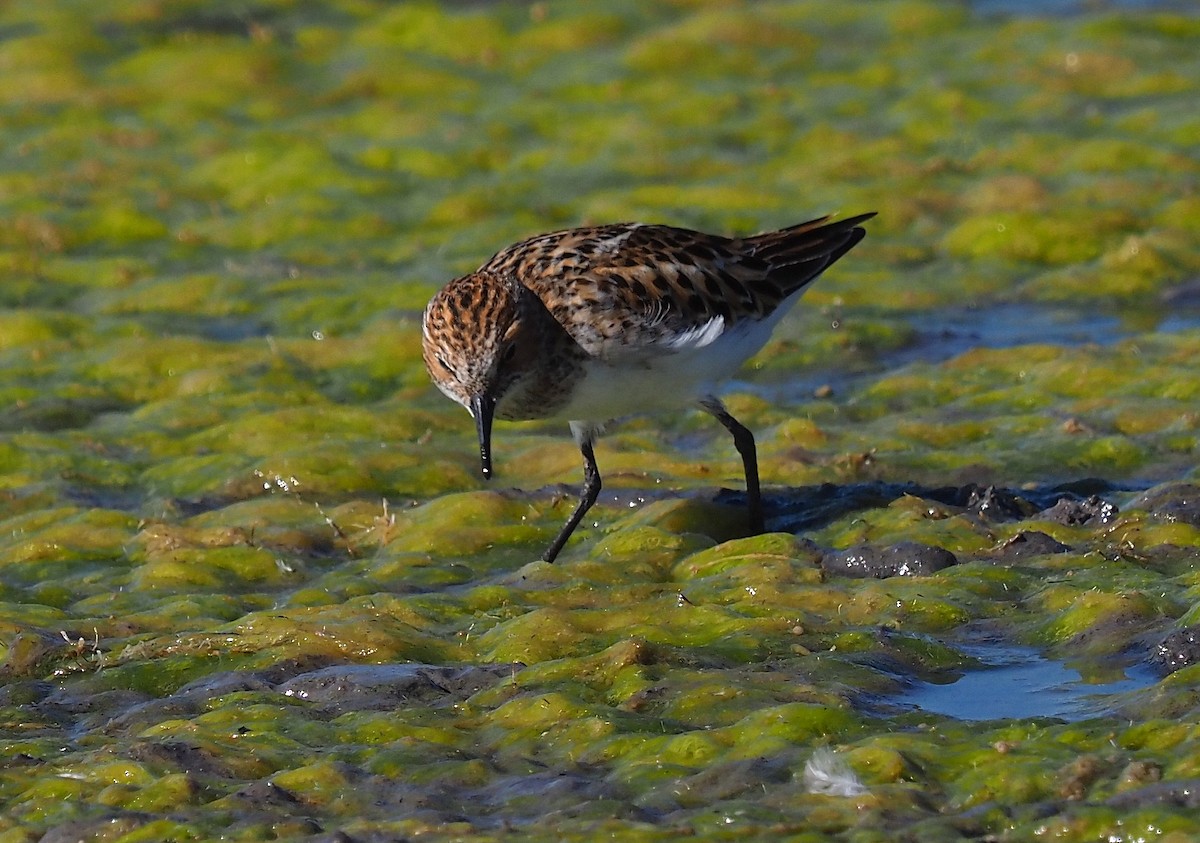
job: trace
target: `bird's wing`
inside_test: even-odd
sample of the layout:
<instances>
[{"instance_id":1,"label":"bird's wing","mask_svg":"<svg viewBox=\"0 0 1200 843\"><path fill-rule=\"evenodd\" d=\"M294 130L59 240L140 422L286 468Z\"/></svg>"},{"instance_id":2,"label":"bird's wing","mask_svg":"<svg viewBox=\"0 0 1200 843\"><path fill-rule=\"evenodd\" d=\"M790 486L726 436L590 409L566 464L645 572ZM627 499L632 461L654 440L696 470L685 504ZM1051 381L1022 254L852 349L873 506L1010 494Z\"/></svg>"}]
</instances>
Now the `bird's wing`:
<instances>
[{"instance_id":1,"label":"bird's wing","mask_svg":"<svg viewBox=\"0 0 1200 843\"><path fill-rule=\"evenodd\" d=\"M610 359L684 351L706 345L743 320L764 320L786 299L809 283L860 239L864 231L856 226L865 216L832 223L825 217L775 232L744 238L727 238L668 226L625 223L554 232L518 243L494 255L481 269L512 275L541 298L553 315L590 355Z\"/></svg>"}]
</instances>

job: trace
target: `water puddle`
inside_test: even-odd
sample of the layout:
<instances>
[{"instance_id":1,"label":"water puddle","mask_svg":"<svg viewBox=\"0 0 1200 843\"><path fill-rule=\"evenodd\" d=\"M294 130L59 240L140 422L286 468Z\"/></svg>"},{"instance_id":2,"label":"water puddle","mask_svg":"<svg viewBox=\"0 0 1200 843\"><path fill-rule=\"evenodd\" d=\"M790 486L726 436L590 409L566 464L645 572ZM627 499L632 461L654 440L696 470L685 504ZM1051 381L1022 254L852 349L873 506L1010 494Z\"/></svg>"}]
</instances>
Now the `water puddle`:
<instances>
[{"instance_id":1,"label":"water puddle","mask_svg":"<svg viewBox=\"0 0 1200 843\"><path fill-rule=\"evenodd\" d=\"M1115 671L1099 681L1087 678L1065 663L1046 658L1033 648L1001 642L989 642L960 646L960 650L982 664L943 684L918 681L896 701L904 707L971 721L1038 718L1045 717L1073 721L1112 715L1119 704L1117 695L1154 685L1160 677L1141 662Z\"/></svg>"},{"instance_id":2,"label":"water puddle","mask_svg":"<svg viewBox=\"0 0 1200 843\"><path fill-rule=\"evenodd\" d=\"M1111 11L1144 12L1172 11L1177 12L1194 11L1193 0L972 0L971 7L978 14L985 16L1006 16L1051 17L1077 15Z\"/></svg>"},{"instance_id":3,"label":"water puddle","mask_svg":"<svg viewBox=\"0 0 1200 843\"><path fill-rule=\"evenodd\" d=\"M905 319L917 332L919 339L908 348L888 353L889 363L897 365L914 362L940 362L975 348L1007 348L1031 344L1048 344L1071 346L1089 344L1108 345L1139 333L1172 333L1200 327L1200 309L1183 305L1172 310L1119 315L1102 312L1086 312L1070 308L1018 303L1001 303L979 308L962 308L910 314Z\"/></svg>"},{"instance_id":4,"label":"water puddle","mask_svg":"<svg viewBox=\"0 0 1200 843\"><path fill-rule=\"evenodd\" d=\"M901 318L915 331L914 340L904 347L881 351L877 362L861 361L862 368L818 368L808 372L790 372L784 382L765 379L733 381L729 390L749 392L767 400L797 403L809 399L817 388L831 387L835 394L845 394L861 383L888 371L919 363L938 364L976 348L1003 349L1036 344L1047 344L1071 347L1089 344L1108 345L1142 333L1172 333L1200 328L1200 304L1183 295L1171 309L1120 315L1027 303L997 303L979 307L951 308L905 314Z\"/></svg>"}]
</instances>

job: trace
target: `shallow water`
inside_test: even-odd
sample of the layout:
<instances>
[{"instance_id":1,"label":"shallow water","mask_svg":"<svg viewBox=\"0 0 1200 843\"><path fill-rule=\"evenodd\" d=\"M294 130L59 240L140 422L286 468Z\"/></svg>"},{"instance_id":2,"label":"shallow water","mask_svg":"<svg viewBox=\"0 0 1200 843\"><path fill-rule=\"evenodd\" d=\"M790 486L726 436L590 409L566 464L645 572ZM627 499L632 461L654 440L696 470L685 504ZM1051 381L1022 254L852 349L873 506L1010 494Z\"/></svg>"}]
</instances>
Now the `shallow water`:
<instances>
[{"instance_id":1,"label":"shallow water","mask_svg":"<svg viewBox=\"0 0 1200 843\"><path fill-rule=\"evenodd\" d=\"M1122 674L1118 679L1086 680L1078 670L1060 661L1047 658L1033 648L1001 642L977 643L958 646L960 650L978 663L957 676L936 682L916 682L894 701L899 705L968 721L1049 718L1071 722L1116 715L1120 705L1119 694L1152 686L1162 677L1143 664L1134 663L1122 669L1107 666L1107 671Z\"/></svg>"},{"instance_id":2,"label":"shallow water","mask_svg":"<svg viewBox=\"0 0 1200 843\"><path fill-rule=\"evenodd\" d=\"M828 388L839 394L862 384L880 371L897 369L913 363L939 363L976 349L1007 349L1033 344L1051 344L1064 347L1087 345L1109 345L1146 333L1167 334L1200 330L1200 307L1187 301L1169 310L1150 310L1121 314L1056 305L1010 302L958 308L942 308L892 316L903 340L883 356L867 361L853 361L857 369L848 371L836 361L810 373L790 373L780 382L768 376L753 380L739 379L730 382L730 390L747 392L784 405L798 405L811 398L818 389ZM842 326L827 328L836 333Z\"/></svg>"},{"instance_id":3,"label":"shallow water","mask_svg":"<svg viewBox=\"0 0 1200 843\"><path fill-rule=\"evenodd\" d=\"M0 13L0 599L0 840L421 839L890 839L1195 839L1200 823L1183 797L1200 770L1196 675L1200 330L1196 330L1199 20L1192 14L979 15L953 1L450 4L373 2L57 3L14 0ZM439 285L522 236L582 223L640 218L735 234L765 230L833 211L879 211L864 242L817 284L728 394L729 408L755 432L775 533L746 537L740 459L712 419L688 410L616 424L597 449L606 495L553 567L533 561L572 507L580 455L560 425L498 425L495 480L484 486L469 418L428 384L416 315ZM985 671L957 643L982 620L999 636L1071 665L1159 663L1175 671L1093 718L962 720L877 704L957 674L956 699ZM852 799L809 792L803 770L827 748L863 783Z\"/></svg>"},{"instance_id":4,"label":"shallow water","mask_svg":"<svg viewBox=\"0 0 1200 843\"><path fill-rule=\"evenodd\" d=\"M971 0L970 6L981 15L1006 15L1029 16L1052 15L1074 15L1113 10L1140 12L1170 10L1185 13L1195 11L1194 5L1184 0Z\"/></svg>"}]
</instances>

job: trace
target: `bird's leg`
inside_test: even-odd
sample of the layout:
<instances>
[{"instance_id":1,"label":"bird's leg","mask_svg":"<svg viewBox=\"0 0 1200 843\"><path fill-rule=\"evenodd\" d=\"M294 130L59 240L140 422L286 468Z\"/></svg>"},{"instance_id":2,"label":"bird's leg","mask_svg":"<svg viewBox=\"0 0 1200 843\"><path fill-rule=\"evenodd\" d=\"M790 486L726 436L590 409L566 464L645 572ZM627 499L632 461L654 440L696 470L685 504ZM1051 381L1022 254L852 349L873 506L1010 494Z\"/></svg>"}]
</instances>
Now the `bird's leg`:
<instances>
[{"instance_id":1,"label":"bird's leg","mask_svg":"<svg viewBox=\"0 0 1200 843\"><path fill-rule=\"evenodd\" d=\"M752 432L733 417L717 397L709 395L700 401L701 407L715 417L733 436L735 446L743 461L746 484L746 491L749 514L750 530L755 534L766 532L758 470L755 440Z\"/></svg>"},{"instance_id":2,"label":"bird's leg","mask_svg":"<svg viewBox=\"0 0 1200 843\"><path fill-rule=\"evenodd\" d=\"M541 557L542 561L552 564L583 517L596 501L601 490L602 484L601 477L595 460L593 446L595 432L572 423L572 430L575 435L585 462L584 467L584 484L582 488L579 503L556 537Z\"/></svg>"}]
</instances>

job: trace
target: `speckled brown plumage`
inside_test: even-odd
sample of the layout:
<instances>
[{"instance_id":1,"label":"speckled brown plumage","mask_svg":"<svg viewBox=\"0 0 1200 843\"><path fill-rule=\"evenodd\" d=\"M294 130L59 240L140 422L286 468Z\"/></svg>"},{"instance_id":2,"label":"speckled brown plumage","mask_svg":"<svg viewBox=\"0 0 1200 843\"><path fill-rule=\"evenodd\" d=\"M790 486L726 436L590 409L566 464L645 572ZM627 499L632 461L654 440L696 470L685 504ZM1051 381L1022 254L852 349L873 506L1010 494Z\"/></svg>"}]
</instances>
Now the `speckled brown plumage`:
<instances>
[{"instance_id":1,"label":"speckled brown plumage","mask_svg":"<svg viewBox=\"0 0 1200 843\"><path fill-rule=\"evenodd\" d=\"M430 302L424 316L424 360L437 386L476 417L484 474L490 476L490 435L493 416L505 419L561 418L567 420L585 458L585 489L579 505L543 558L552 561L601 488L591 445L605 420L630 413L673 408L694 401L729 429L743 458L753 529L763 529L753 436L725 410L714 389L765 343L778 319L812 281L862 239L866 214L837 221L824 217L780 230L744 238L729 238L666 226L625 223L561 231L530 238L498 252L475 272L449 282Z\"/></svg>"},{"instance_id":2,"label":"speckled brown plumage","mask_svg":"<svg viewBox=\"0 0 1200 843\"><path fill-rule=\"evenodd\" d=\"M621 348L684 332L719 316L730 326L744 319L765 319L787 298L804 287L860 240L865 232L858 224L873 215L867 214L831 223L827 216L777 231L744 238L728 238L675 227L627 223L566 230L533 237L502 250L482 265L479 271L515 277L546 303L553 315L589 354L604 356L612 345Z\"/></svg>"}]
</instances>

